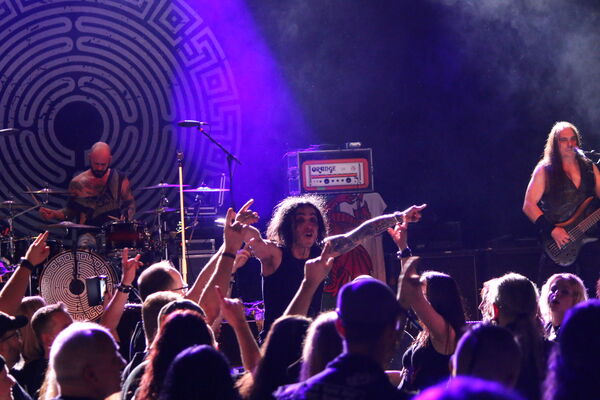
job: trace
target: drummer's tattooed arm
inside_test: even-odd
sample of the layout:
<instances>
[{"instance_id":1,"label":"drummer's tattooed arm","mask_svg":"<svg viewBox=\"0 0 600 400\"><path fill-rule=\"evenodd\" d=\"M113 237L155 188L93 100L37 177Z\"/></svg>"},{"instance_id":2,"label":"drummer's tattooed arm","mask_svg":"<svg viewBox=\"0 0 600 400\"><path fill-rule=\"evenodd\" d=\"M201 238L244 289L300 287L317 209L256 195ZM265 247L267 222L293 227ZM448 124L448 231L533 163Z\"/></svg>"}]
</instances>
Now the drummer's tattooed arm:
<instances>
[{"instance_id":1,"label":"drummer's tattooed arm","mask_svg":"<svg viewBox=\"0 0 600 400\"><path fill-rule=\"evenodd\" d=\"M126 178L122 181L121 193L123 201L122 208L122 215L126 220L133 221L136 208L135 199L134 199L129 182L130 181Z\"/></svg>"}]
</instances>

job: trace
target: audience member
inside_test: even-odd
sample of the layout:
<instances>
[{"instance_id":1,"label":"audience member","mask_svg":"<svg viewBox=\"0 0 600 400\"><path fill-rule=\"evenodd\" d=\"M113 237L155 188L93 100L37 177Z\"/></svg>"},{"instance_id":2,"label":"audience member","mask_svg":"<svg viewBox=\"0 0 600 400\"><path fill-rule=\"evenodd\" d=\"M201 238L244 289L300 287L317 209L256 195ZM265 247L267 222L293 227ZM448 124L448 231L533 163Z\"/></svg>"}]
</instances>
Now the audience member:
<instances>
[{"instance_id":1,"label":"audience member","mask_svg":"<svg viewBox=\"0 0 600 400\"><path fill-rule=\"evenodd\" d=\"M43 358L43 349L36 336L29 322L25 327L21 328L20 331L23 343L23 347L22 356L25 363ZM34 313L39 309L47 305L45 301L41 296L27 296L22 299L20 308L17 315L23 315L31 322Z\"/></svg>"},{"instance_id":2,"label":"audience member","mask_svg":"<svg viewBox=\"0 0 600 400\"><path fill-rule=\"evenodd\" d=\"M522 275L514 273L508 273L494 281L494 288L491 292L495 294L493 302L494 319L499 325L508 329L512 332L521 348L522 358L520 373L517 381L516 388L524 397L530 400L538 400L542 394L540 388L545 376L547 357L550 347L549 343L544 340L541 323L538 317L538 294L535 284Z\"/></svg>"},{"instance_id":3,"label":"audience member","mask_svg":"<svg viewBox=\"0 0 600 400\"><path fill-rule=\"evenodd\" d=\"M403 355L404 379L401 385L402 389L408 392L417 392L437 383L450 377L450 357L454 353L458 339L465 325L465 317L460 293L457 284L451 276L440 272L428 271L424 273L417 279L415 264L419 262L418 258L408 259L410 252L407 241L407 231L408 225L406 221L388 231L399 249L397 258L401 258L403 279L399 289L402 293L398 296L403 306L412 308L423 325L423 329L415 339L412 345Z\"/></svg>"},{"instance_id":4,"label":"audience member","mask_svg":"<svg viewBox=\"0 0 600 400\"><path fill-rule=\"evenodd\" d=\"M250 400L256 400L273 399L272 393L280 386L298 382L299 368L292 368L298 366L297 361L301 358L302 344L311 320L301 316L283 316L278 318L272 326L262 347L262 356L253 372L244 374L238 383L242 398Z\"/></svg>"},{"instance_id":5,"label":"audience member","mask_svg":"<svg viewBox=\"0 0 600 400\"><path fill-rule=\"evenodd\" d=\"M80 399L94 399L101 400L120 391L120 378L121 370L124 366L124 361L119 353L117 345L111 333L105 327L92 323L75 322L61 332L56 338L50 350L49 368L54 375L61 395L55 400Z\"/></svg>"},{"instance_id":6,"label":"audience member","mask_svg":"<svg viewBox=\"0 0 600 400\"><path fill-rule=\"evenodd\" d=\"M73 320L63 303L57 303L40 308L34 313L30 324L38 341L42 347L42 357L36 360L26 363L23 369L15 376L20 383L35 400L38 396L38 391L42 385L48 364L51 345L60 332L71 324Z\"/></svg>"},{"instance_id":7,"label":"audience member","mask_svg":"<svg viewBox=\"0 0 600 400\"><path fill-rule=\"evenodd\" d=\"M299 381L303 381L319 373L325 369L328 363L341 354L343 350L342 340L336 329L337 315L335 311L329 311L321 314L313 321L309 327L303 347L302 358L302 364Z\"/></svg>"},{"instance_id":8,"label":"audience member","mask_svg":"<svg viewBox=\"0 0 600 400\"><path fill-rule=\"evenodd\" d=\"M181 352L170 365L159 398L161 400L195 400L239 400L239 396L230 373L229 363L223 354L211 346L205 345L191 347Z\"/></svg>"},{"instance_id":9,"label":"audience member","mask_svg":"<svg viewBox=\"0 0 600 400\"><path fill-rule=\"evenodd\" d=\"M544 329L546 338L552 341L556 340L563 319L567 310L579 303L587 300L587 291L581 279L576 275L569 273L559 273L551 276L542 287L540 296L539 305L541 314L544 324Z\"/></svg>"},{"instance_id":10,"label":"audience member","mask_svg":"<svg viewBox=\"0 0 600 400\"><path fill-rule=\"evenodd\" d=\"M343 352L327 365L326 369L303 382L281 388L275 394L278 399L292 400L303 399L327 400L346 399L403 399L407 397L390 383L384 369L394 351L402 309L388 286L378 280L368 277L360 277L342 287L337 300L337 315L336 328L343 341Z\"/></svg>"},{"instance_id":11,"label":"audience member","mask_svg":"<svg viewBox=\"0 0 600 400\"><path fill-rule=\"evenodd\" d=\"M159 332L152 345L147 359L132 372L130 378L136 374L136 370L143 369L143 373L138 392L134 397L138 400L149 400L158 399L169 365L181 351L191 346L204 344L214 346L215 341L211 330L200 314L192 311L176 311L167 318L163 325L159 328ZM130 399L135 392L134 388L130 386L128 388L124 387L124 398Z\"/></svg>"},{"instance_id":12,"label":"audience member","mask_svg":"<svg viewBox=\"0 0 600 400\"><path fill-rule=\"evenodd\" d=\"M0 311L0 355L4 358L6 365L11 373L11 374L15 373L14 368L21 358L21 354L22 344L19 329L23 327L27 324L27 319L23 316L13 317ZM15 400L27 400L31 398L18 382L12 389Z\"/></svg>"},{"instance_id":13,"label":"audience member","mask_svg":"<svg viewBox=\"0 0 600 400\"><path fill-rule=\"evenodd\" d=\"M509 388L514 388L520 371L521 361L521 350L512 333L506 329L496 325L486 324L479 324L470 329L462 336L457 345L456 351L453 357L453 375L458 376L469 376L497 382Z\"/></svg>"},{"instance_id":14,"label":"audience member","mask_svg":"<svg viewBox=\"0 0 600 400\"><path fill-rule=\"evenodd\" d=\"M4 358L0 355L0 400L13 400L12 389L16 382L9 372Z\"/></svg>"},{"instance_id":15,"label":"audience member","mask_svg":"<svg viewBox=\"0 0 600 400\"><path fill-rule=\"evenodd\" d=\"M567 311L561 328L558 334L558 343L555 347L549 364L548 373L544 387L544 400L583 400L598 398L600 391L600 370L597 365L600 357L600 300L594 299L576 305Z\"/></svg>"},{"instance_id":16,"label":"audience member","mask_svg":"<svg viewBox=\"0 0 600 400\"><path fill-rule=\"evenodd\" d=\"M476 378L468 377L458 377L447 383L441 383L434 387L429 388L413 399L416 400L524 400L519 395L504 387L495 382L491 382Z\"/></svg>"}]
</instances>

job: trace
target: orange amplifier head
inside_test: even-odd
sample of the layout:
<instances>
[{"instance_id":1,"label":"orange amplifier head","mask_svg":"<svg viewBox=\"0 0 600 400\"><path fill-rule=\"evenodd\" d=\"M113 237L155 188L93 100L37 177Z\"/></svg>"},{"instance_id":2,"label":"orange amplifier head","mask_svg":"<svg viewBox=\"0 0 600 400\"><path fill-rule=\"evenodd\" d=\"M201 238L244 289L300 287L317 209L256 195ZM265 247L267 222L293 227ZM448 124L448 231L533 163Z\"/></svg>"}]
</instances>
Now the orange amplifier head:
<instances>
[{"instance_id":1,"label":"orange amplifier head","mask_svg":"<svg viewBox=\"0 0 600 400\"><path fill-rule=\"evenodd\" d=\"M300 151L288 154L288 177L291 194L308 193L373 192L372 155L371 149L352 149L348 150Z\"/></svg>"}]
</instances>

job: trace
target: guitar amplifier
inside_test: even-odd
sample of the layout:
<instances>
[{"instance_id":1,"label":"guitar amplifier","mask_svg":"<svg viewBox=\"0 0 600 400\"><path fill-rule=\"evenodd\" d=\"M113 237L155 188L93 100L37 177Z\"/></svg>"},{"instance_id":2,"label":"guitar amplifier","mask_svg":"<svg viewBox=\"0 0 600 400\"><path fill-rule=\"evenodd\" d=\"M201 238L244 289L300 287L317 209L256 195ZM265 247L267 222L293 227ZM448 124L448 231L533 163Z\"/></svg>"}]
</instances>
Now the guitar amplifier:
<instances>
[{"instance_id":1,"label":"guitar amplifier","mask_svg":"<svg viewBox=\"0 0 600 400\"><path fill-rule=\"evenodd\" d=\"M295 195L307 193L332 194L337 193L351 193L370 192L374 191L373 182L372 149L361 149L297 151L286 153L287 161L288 181L290 194Z\"/></svg>"}]
</instances>

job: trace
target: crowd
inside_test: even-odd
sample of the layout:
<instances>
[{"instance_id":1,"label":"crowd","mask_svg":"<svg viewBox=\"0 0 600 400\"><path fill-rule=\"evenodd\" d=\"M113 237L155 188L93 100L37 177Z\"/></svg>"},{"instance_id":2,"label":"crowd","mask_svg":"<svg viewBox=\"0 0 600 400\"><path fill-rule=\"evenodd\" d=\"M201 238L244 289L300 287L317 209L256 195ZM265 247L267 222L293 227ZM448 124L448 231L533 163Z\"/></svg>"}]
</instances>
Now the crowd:
<instances>
[{"instance_id":1,"label":"crowd","mask_svg":"<svg viewBox=\"0 0 600 400\"><path fill-rule=\"evenodd\" d=\"M541 288L519 273L509 273L486 282L481 292L481 322L466 321L458 286L451 275L433 271L422 271L421 260L411 254L408 244L408 223L418 221L423 206L413 206L402 212L398 224L388 231L397 246L401 266L397 294L384 282L363 275L341 287L335 311L320 312L318 299L336 253L327 238L328 226L321 199L311 196L285 198L276 209L265 239L253 225L259 218L247 202L237 213L229 209L224 228L224 244L188 288L177 269L164 262L141 269L139 258L123 253L121 282L106 303L104 314L98 322L73 322L63 303L46 305L41 297L24 297L30 275L48 255L47 233L40 234L0 294L0 399L95 399L116 398L141 400L202 399L521 399L533 400L588 399L600 397L600 370L594 366L600 355L600 300L589 300L582 280L572 273L553 274ZM252 332L241 300L230 298L231 274L252 256L261 260L267 322L260 339ZM235 373L215 340L224 321L234 330L244 373ZM140 322L124 334L120 326L127 311L126 303L131 290L139 290L142 301ZM408 347L399 348L403 334L420 329ZM401 359L402 370L390 370L391 359Z\"/></svg>"}]
</instances>

